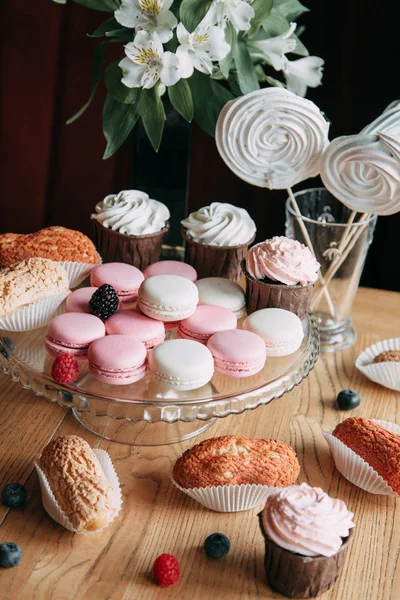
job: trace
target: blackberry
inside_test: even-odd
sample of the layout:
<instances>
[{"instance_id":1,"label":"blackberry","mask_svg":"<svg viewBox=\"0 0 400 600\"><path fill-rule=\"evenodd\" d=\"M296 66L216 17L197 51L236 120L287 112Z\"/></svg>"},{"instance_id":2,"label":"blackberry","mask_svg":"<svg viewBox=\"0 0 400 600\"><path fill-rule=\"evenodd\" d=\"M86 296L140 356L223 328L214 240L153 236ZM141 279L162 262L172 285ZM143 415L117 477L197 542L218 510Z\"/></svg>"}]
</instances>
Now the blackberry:
<instances>
[{"instance_id":1,"label":"blackberry","mask_svg":"<svg viewBox=\"0 0 400 600\"><path fill-rule=\"evenodd\" d=\"M119 301L116 291L110 284L103 284L93 294L89 302L89 310L91 314L98 317L103 320L107 319L115 313L118 309Z\"/></svg>"},{"instance_id":2,"label":"blackberry","mask_svg":"<svg viewBox=\"0 0 400 600\"><path fill-rule=\"evenodd\" d=\"M13 567L19 565L22 559L22 551L18 545L12 542L6 542L1 544L0 545L0 567L4 568L8 568Z\"/></svg>"},{"instance_id":3,"label":"blackberry","mask_svg":"<svg viewBox=\"0 0 400 600\"><path fill-rule=\"evenodd\" d=\"M7 507L12 508L20 507L24 505L26 501L27 494L24 486L18 483L12 483L5 486L2 491L1 498L2 504Z\"/></svg>"},{"instance_id":4,"label":"blackberry","mask_svg":"<svg viewBox=\"0 0 400 600\"><path fill-rule=\"evenodd\" d=\"M229 538L225 535L220 533L213 533L207 537L204 544L204 548L206 555L210 558L217 559L221 558L226 555L229 551L230 547L230 542Z\"/></svg>"}]
</instances>

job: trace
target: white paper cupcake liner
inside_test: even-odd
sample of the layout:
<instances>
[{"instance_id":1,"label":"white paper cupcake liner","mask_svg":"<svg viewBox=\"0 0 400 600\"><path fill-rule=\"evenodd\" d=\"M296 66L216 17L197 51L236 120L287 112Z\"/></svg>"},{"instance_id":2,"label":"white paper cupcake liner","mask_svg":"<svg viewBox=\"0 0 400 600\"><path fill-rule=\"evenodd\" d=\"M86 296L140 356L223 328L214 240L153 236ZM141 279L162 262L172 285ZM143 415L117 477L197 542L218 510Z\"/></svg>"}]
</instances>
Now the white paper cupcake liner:
<instances>
[{"instance_id":1,"label":"white paper cupcake liner","mask_svg":"<svg viewBox=\"0 0 400 600\"><path fill-rule=\"evenodd\" d=\"M101 256L97 253L98 259L97 264L92 264L80 262L68 261L58 261L67 272L70 284L70 288L73 289L79 286L90 274L91 270L100 264L102 264L102 260Z\"/></svg>"},{"instance_id":2,"label":"white paper cupcake liner","mask_svg":"<svg viewBox=\"0 0 400 600\"><path fill-rule=\"evenodd\" d=\"M322 432L331 450L334 460L337 469L345 478L358 487L372 494L400 497L372 467L368 463L342 442L331 434L326 432ZM400 434L400 426L389 422L370 419L375 423L379 424L394 434Z\"/></svg>"},{"instance_id":3,"label":"white paper cupcake liner","mask_svg":"<svg viewBox=\"0 0 400 600\"><path fill-rule=\"evenodd\" d=\"M373 363L374 358L382 352L390 350L400 350L400 338L393 338L380 341L364 350L358 357L355 364L356 368L364 374L367 378L376 383L385 387L396 391L400 391L400 362L393 362Z\"/></svg>"},{"instance_id":4,"label":"white paper cupcake liner","mask_svg":"<svg viewBox=\"0 0 400 600\"><path fill-rule=\"evenodd\" d=\"M106 451L99 449L92 449L97 458L107 480L112 486L117 493L118 499L117 508L112 517L106 526L93 532L83 531L77 531L73 526L70 521L60 507L54 496L46 476L36 462L35 465L38 475L41 489L42 501L44 508L51 518L64 527L74 533L85 535L97 534L105 529L118 515L121 509L122 503L122 495L120 487L119 480L110 457Z\"/></svg>"},{"instance_id":5,"label":"white paper cupcake liner","mask_svg":"<svg viewBox=\"0 0 400 600\"><path fill-rule=\"evenodd\" d=\"M17 332L26 331L37 329L45 326L57 315L63 313L63 302L70 292L68 291L52 296L31 304L29 304L18 309L11 314L0 319L0 329L4 330Z\"/></svg>"},{"instance_id":6,"label":"white paper cupcake liner","mask_svg":"<svg viewBox=\"0 0 400 600\"><path fill-rule=\"evenodd\" d=\"M183 488L176 483L172 477L173 485L208 509L219 512L237 512L249 510L263 503L271 492L277 489L269 486L255 484L232 485L198 488Z\"/></svg>"}]
</instances>

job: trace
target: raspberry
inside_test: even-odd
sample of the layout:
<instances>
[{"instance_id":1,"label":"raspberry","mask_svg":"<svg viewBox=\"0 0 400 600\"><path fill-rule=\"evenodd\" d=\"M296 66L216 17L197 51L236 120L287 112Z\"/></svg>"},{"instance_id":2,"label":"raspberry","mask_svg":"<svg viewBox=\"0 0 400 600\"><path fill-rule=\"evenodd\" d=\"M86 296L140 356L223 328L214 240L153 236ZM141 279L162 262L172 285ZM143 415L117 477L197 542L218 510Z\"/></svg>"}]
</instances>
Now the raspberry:
<instances>
[{"instance_id":1,"label":"raspberry","mask_svg":"<svg viewBox=\"0 0 400 600\"><path fill-rule=\"evenodd\" d=\"M114 288L108 284L103 284L93 294L89 302L89 310L91 314L103 320L106 320L116 312L118 308L119 302L118 296Z\"/></svg>"},{"instance_id":2,"label":"raspberry","mask_svg":"<svg viewBox=\"0 0 400 600\"><path fill-rule=\"evenodd\" d=\"M180 575L180 568L179 564L177 560L173 555L169 554L161 554L155 561L153 565L153 573L156 580L159 585L164 587L173 585L179 581Z\"/></svg>"},{"instance_id":3,"label":"raspberry","mask_svg":"<svg viewBox=\"0 0 400 600\"><path fill-rule=\"evenodd\" d=\"M62 354L56 358L53 364L51 374L54 380L59 383L64 384L70 383L76 380L79 374L79 366L77 361L75 357L71 355L67 354Z\"/></svg>"}]
</instances>

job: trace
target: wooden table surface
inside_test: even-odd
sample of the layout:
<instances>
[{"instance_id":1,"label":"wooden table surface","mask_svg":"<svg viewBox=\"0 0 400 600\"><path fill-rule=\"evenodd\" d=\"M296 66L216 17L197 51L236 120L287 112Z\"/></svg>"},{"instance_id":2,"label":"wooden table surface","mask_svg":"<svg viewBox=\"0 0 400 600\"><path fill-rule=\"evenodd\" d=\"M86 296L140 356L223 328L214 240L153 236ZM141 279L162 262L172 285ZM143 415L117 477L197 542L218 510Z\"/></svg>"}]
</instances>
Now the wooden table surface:
<instances>
[{"instance_id":1,"label":"wooden table surface","mask_svg":"<svg viewBox=\"0 0 400 600\"><path fill-rule=\"evenodd\" d=\"M331 430L342 419L358 415L400 423L398 404L400 395L371 383L354 369L355 358L361 350L377 340L400 335L400 294L360 288L353 312L358 338L354 347L339 353L322 355L310 377L291 393L265 407L240 415L221 419L203 436L182 444L152 448L134 448L102 440L84 430L67 410L34 396L0 373L0 487L16 480L27 486L28 500L25 508L10 510L0 505L0 542L11 541L18 543L23 550L23 560L19 567L0 571L0 598L14 599L61 600L73 599L206 600L263 599L282 598L267 586L263 568L264 549L255 509L239 514L221 514L208 511L174 488L168 479L171 464L179 453L205 437L228 434L281 439L295 447L302 467L300 480L321 487L331 495L343 499L354 513L357 525L354 543L348 553L341 577L332 590L320 597L324 600L384 600L400 598L400 520L398 516L399 501L391 497L370 495L347 482L336 469L321 430ZM122 512L115 522L102 533L89 536L75 535L53 522L42 508L38 480L32 463L52 437L72 433L82 436L93 446L101 447L110 453L122 485L124 503ZM156 557L163 552L174 554L180 560L182 575L180 583L170 588L159 588L151 578L151 566ZM206 535L218 531L227 534L232 542L229 556L219 561L207 560L202 547ZM338 392L347 387L358 389L362 398L361 406L352 412L337 411L334 401Z\"/></svg>"}]
</instances>

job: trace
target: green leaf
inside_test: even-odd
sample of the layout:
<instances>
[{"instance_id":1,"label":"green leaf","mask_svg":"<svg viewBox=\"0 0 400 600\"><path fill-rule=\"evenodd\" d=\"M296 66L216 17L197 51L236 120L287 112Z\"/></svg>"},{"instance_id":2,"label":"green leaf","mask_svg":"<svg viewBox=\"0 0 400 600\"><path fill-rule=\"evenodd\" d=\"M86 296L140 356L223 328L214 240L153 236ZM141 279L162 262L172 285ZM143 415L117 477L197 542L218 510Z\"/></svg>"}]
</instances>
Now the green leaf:
<instances>
[{"instance_id":1,"label":"green leaf","mask_svg":"<svg viewBox=\"0 0 400 600\"><path fill-rule=\"evenodd\" d=\"M119 24L114 17L112 17L103 23L91 34L87 34L89 38L105 37L107 33L108 32L114 30L120 26Z\"/></svg>"},{"instance_id":2,"label":"green leaf","mask_svg":"<svg viewBox=\"0 0 400 600\"><path fill-rule=\"evenodd\" d=\"M74 2L81 5L91 9L100 11L109 12L113 12L119 8L120 4L119 0L74 0Z\"/></svg>"},{"instance_id":3,"label":"green leaf","mask_svg":"<svg viewBox=\"0 0 400 600\"><path fill-rule=\"evenodd\" d=\"M247 34L250 39L255 36L264 22L269 16L273 5L275 0L255 0L252 5L252 7L255 11L255 15L251 21L251 27Z\"/></svg>"},{"instance_id":4,"label":"green leaf","mask_svg":"<svg viewBox=\"0 0 400 600\"><path fill-rule=\"evenodd\" d=\"M117 102L128 104L134 104L139 96L140 88L130 88L124 85L121 80L122 76L122 71L118 65L121 59L119 58L108 65L105 71L105 81L108 92Z\"/></svg>"},{"instance_id":5,"label":"green leaf","mask_svg":"<svg viewBox=\"0 0 400 600\"><path fill-rule=\"evenodd\" d=\"M248 50L243 40L239 40L235 45L233 53L233 57L236 65L238 82L243 95L259 89L260 87L253 63Z\"/></svg>"},{"instance_id":6,"label":"green leaf","mask_svg":"<svg viewBox=\"0 0 400 600\"><path fill-rule=\"evenodd\" d=\"M288 19L288 21L294 21L300 17L303 14L311 11L307 7L303 5L297 0L274 0L274 7L276 7L284 17Z\"/></svg>"},{"instance_id":7,"label":"green leaf","mask_svg":"<svg viewBox=\"0 0 400 600\"><path fill-rule=\"evenodd\" d=\"M168 94L172 105L176 110L186 121L191 122L193 118L194 110L193 101L191 91L189 85L187 81L181 78L175 85L168 87Z\"/></svg>"},{"instance_id":8,"label":"green leaf","mask_svg":"<svg viewBox=\"0 0 400 600\"><path fill-rule=\"evenodd\" d=\"M230 70L232 65L233 56L233 52L236 42L237 37L237 33L235 29L231 23L229 23L225 29L225 37L226 41L231 47L230 51L224 59L219 62L219 66L222 73L225 78L228 79Z\"/></svg>"},{"instance_id":9,"label":"green leaf","mask_svg":"<svg viewBox=\"0 0 400 600\"><path fill-rule=\"evenodd\" d=\"M268 18L262 25L262 29L267 35L266 37L264 33L259 32L257 38L263 39L267 39L281 34L287 32L290 27L289 22L274 5ZM296 40L296 47L293 53L303 56L308 56L309 54L308 50L294 33L291 37Z\"/></svg>"},{"instance_id":10,"label":"green leaf","mask_svg":"<svg viewBox=\"0 0 400 600\"><path fill-rule=\"evenodd\" d=\"M180 8L180 18L182 22L185 27L189 32L193 32L196 27L200 23L207 13L212 3L212 0L182 0Z\"/></svg>"},{"instance_id":11,"label":"green leaf","mask_svg":"<svg viewBox=\"0 0 400 600\"><path fill-rule=\"evenodd\" d=\"M92 75L90 89L90 94L88 99L86 103L82 106L80 110L67 121L67 125L72 123L82 116L82 115L87 109L90 105L93 99L102 75L105 54L106 48L108 42L102 42L94 51L92 59Z\"/></svg>"},{"instance_id":12,"label":"green leaf","mask_svg":"<svg viewBox=\"0 0 400 600\"><path fill-rule=\"evenodd\" d=\"M141 117L147 135L156 153L160 147L165 120L166 118L163 103L158 92L158 86L154 86L153 88L147 89L143 89L141 93L138 105L138 110Z\"/></svg>"},{"instance_id":13,"label":"green leaf","mask_svg":"<svg viewBox=\"0 0 400 600\"><path fill-rule=\"evenodd\" d=\"M192 92L192 96L194 104L194 118L198 125L207 133L213 137L215 134L215 128L219 114L225 104L234 98L231 92L225 88L219 83L208 76L195 70L194 73L188 81Z\"/></svg>"},{"instance_id":14,"label":"green leaf","mask_svg":"<svg viewBox=\"0 0 400 600\"><path fill-rule=\"evenodd\" d=\"M103 108L103 132L107 142L107 146L102 159L107 159L113 155L123 143L131 132L139 117L137 104L122 104L118 102L108 93Z\"/></svg>"},{"instance_id":15,"label":"green leaf","mask_svg":"<svg viewBox=\"0 0 400 600\"><path fill-rule=\"evenodd\" d=\"M56 3L61 4L66 4L67 2L67 0L52 0Z\"/></svg>"}]
</instances>

